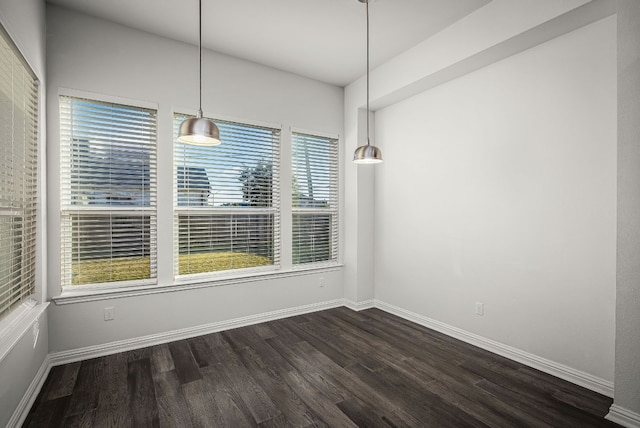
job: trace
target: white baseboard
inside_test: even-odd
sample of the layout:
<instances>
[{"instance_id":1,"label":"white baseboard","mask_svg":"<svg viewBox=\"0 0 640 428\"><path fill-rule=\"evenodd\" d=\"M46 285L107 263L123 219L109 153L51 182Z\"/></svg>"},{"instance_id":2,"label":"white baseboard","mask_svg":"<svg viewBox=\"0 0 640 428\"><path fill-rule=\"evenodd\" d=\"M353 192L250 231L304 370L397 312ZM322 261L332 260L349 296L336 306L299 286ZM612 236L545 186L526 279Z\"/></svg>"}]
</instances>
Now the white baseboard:
<instances>
[{"instance_id":1,"label":"white baseboard","mask_svg":"<svg viewBox=\"0 0 640 428\"><path fill-rule=\"evenodd\" d=\"M609 412L604 418L608 420L627 428L640 428L640 414L629 410L619 406L614 403L610 408Z\"/></svg>"},{"instance_id":2,"label":"white baseboard","mask_svg":"<svg viewBox=\"0 0 640 428\"><path fill-rule=\"evenodd\" d=\"M609 381L521 350L483 337L395 306L375 299L374 303L375 307L408 320L489 351L539 370L609 397L613 397L613 382Z\"/></svg>"},{"instance_id":3,"label":"white baseboard","mask_svg":"<svg viewBox=\"0 0 640 428\"><path fill-rule=\"evenodd\" d=\"M10 420L8 427L18 427L23 423L51 368L55 366L189 338L255 324L342 306L357 311L372 308L377 308L455 338L524 364L607 396L613 397L613 384L605 380L520 350L403 309L378 300L371 300L356 302L346 299L338 299L330 301L317 303L259 314L161 333L48 354ZM614 405L610 409L607 419L629 428L640 428L640 415Z\"/></svg>"},{"instance_id":4,"label":"white baseboard","mask_svg":"<svg viewBox=\"0 0 640 428\"><path fill-rule=\"evenodd\" d=\"M344 299L336 299L336 300L311 304L253 315L181 329L96 345L48 354L52 366L60 365L146 347L199 336L250 325L317 311L337 307L344 306Z\"/></svg>"},{"instance_id":5,"label":"white baseboard","mask_svg":"<svg viewBox=\"0 0 640 428\"><path fill-rule=\"evenodd\" d=\"M355 311L359 311L372 308L375 307L373 298L369 300L358 302L356 302L348 299L344 299L344 306L350 309Z\"/></svg>"},{"instance_id":6,"label":"white baseboard","mask_svg":"<svg viewBox=\"0 0 640 428\"><path fill-rule=\"evenodd\" d=\"M47 355L44 360L34 378L22 398L9 421L8 420L7 428L16 428L21 427L25 420L47 377L52 366L48 355Z\"/></svg>"}]
</instances>

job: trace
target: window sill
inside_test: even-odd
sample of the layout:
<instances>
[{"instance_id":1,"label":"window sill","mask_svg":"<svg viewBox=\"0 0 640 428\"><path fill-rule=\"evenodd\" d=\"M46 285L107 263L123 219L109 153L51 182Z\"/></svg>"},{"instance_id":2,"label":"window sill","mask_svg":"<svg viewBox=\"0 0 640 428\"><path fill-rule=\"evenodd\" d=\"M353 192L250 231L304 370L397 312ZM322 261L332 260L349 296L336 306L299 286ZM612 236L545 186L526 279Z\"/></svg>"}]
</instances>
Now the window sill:
<instances>
[{"instance_id":1,"label":"window sill","mask_svg":"<svg viewBox=\"0 0 640 428\"><path fill-rule=\"evenodd\" d=\"M212 278L176 280L174 283L165 285L149 285L122 287L105 289L77 290L64 290L61 295L51 298L56 305L62 305L129 297L166 293L243 283L306 275L321 272L326 272L340 270L344 265L336 263L328 263L319 265L307 266L297 266L286 271L280 270L242 276Z\"/></svg>"},{"instance_id":2,"label":"window sill","mask_svg":"<svg viewBox=\"0 0 640 428\"><path fill-rule=\"evenodd\" d=\"M0 322L0 363L4 359L25 334L30 330L33 325L45 311L49 304L48 302L39 304L32 300L24 303L17 308Z\"/></svg>"}]
</instances>

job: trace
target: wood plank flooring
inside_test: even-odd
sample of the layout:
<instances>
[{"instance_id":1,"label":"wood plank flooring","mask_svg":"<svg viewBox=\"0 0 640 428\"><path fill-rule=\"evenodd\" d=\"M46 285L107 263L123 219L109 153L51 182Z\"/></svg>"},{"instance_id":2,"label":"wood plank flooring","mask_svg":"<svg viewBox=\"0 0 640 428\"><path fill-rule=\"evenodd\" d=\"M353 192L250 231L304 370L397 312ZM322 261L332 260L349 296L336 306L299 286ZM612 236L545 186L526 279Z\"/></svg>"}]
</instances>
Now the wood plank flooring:
<instances>
[{"instance_id":1,"label":"wood plank flooring","mask_svg":"<svg viewBox=\"0 0 640 428\"><path fill-rule=\"evenodd\" d=\"M345 308L328 310L56 367L52 369L23 426L32 427L357 427L616 427L604 418L612 401L608 398L376 309L355 312Z\"/></svg>"}]
</instances>

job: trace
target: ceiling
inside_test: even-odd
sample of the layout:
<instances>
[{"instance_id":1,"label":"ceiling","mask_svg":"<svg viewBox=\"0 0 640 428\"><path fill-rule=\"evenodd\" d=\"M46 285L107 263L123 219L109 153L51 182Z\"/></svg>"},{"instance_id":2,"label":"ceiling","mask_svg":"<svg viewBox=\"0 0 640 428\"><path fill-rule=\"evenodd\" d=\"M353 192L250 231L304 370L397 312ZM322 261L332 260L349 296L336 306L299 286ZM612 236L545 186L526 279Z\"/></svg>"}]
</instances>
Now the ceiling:
<instances>
[{"instance_id":1,"label":"ceiling","mask_svg":"<svg viewBox=\"0 0 640 428\"><path fill-rule=\"evenodd\" d=\"M345 86L365 73L366 35L365 4L357 0L203 0L203 47L212 50L340 86ZM371 64L373 68L414 46L491 1L489 0L369 0L371 42ZM195 45L198 41L198 0L47 0L47 2L148 32Z\"/></svg>"}]
</instances>

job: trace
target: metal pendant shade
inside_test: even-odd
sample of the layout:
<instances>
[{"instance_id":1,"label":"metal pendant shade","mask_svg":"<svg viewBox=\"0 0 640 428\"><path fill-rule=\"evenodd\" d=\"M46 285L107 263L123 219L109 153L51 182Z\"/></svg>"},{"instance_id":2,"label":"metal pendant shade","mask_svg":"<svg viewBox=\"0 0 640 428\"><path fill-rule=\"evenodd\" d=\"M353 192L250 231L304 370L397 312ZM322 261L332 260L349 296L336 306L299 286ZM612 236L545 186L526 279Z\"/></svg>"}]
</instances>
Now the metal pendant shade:
<instances>
[{"instance_id":1,"label":"metal pendant shade","mask_svg":"<svg viewBox=\"0 0 640 428\"><path fill-rule=\"evenodd\" d=\"M366 60L367 64L366 75L366 84L367 130L367 144L360 146L354 151L353 162L357 164L373 164L382 162L382 153L379 148L370 144L369 131L370 124L369 123L369 108L370 88L369 79L370 71L369 48L369 0L357 0L366 5Z\"/></svg>"},{"instance_id":2,"label":"metal pendant shade","mask_svg":"<svg viewBox=\"0 0 640 428\"><path fill-rule=\"evenodd\" d=\"M354 153L353 162L359 164L373 164L382 162L382 155L381 151L378 147L368 144L366 144L357 148Z\"/></svg>"},{"instance_id":3,"label":"metal pendant shade","mask_svg":"<svg viewBox=\"0 0 640 428\"><path fill-rule=\"evenodd\" d=\"M197 118L190 118L183 121L180 127L180 132L177 140L182 143L200 146L215 146L221 144L218 127L211 121L203 117L202 108L202 0L199 0L199 91L199 108Z\"/></svg>"},{"instance_id":4,"label":"metal pendant shade","mask_svg":"<svg viewBox=\"0 0 640 428\"><path fill-rule=\"evenodd\" d=\"M213 146L221 144L219 137L219 128L211 121L201 117L194 118L190 118L183 121L180 127L180 133L178 139L182 143L201 146Z\"/></svg>"}]
</instances>

